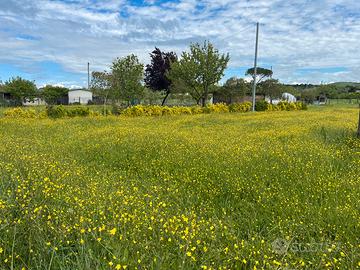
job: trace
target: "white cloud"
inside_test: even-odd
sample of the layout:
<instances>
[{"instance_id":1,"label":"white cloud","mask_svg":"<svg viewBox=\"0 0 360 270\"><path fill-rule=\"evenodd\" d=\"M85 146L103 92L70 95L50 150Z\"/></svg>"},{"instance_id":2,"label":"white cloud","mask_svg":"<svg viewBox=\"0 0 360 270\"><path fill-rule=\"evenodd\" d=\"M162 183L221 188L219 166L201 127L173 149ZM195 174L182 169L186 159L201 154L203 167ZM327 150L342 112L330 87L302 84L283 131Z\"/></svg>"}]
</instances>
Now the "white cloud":
<instances>
[{"instance_id":1,"label":"white cloud","mask_svg":"<svg viewBox=\"0 0 360 270\"><path fill-rule=\"evenodd\" d=\"M131 1L119 0L99 1L81 0L70 3L55 1L8 0L0 2L0 62L18 65L30 73L35 62L52 61L60 64L66 71L82 73L86 73L86 63L90 61L94 69L106 69L114 57L123 56L132 53L137 54L143 62L149 61L148 54L156 45L165 50L174 50L178 53L187 48L190 42L210 39L221 51L230 53L231 57L230 67L250 67L253 61L255 21L260 21L260 65L273 66L275 76L286 82L301 81L310 82L344 80L360 81L359 63L360 59L360 2L356 0L319 0L315 1L299 0L286 1L280 0L204 0L200 1L192 0L169 1L159 5L157 0L147 0L144 6L132 6ZM295 70L310 67L322 68L331 67L345 67L347 72L335 73L318 72L300 74ZM21 38L21 35L37 37L34 39Z\"/></svg>"}]
</instances>

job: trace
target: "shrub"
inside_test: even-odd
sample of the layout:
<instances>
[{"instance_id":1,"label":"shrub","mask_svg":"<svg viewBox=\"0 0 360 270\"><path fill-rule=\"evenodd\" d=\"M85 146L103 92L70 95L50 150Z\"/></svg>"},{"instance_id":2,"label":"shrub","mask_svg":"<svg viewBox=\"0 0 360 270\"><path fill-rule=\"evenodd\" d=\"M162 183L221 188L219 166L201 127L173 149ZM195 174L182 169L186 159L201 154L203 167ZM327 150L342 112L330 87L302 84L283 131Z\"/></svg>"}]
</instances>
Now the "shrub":
<instances>
[{"instance_id":1,"label":"shrub","mask_svg":"<svg viewBox=\"0 0 360 270\"><path fill-rule=\"evenodd\" d=\"M78 116L83 117L89 116L90 114L94 115L92 111L90 111L90 109L86 107L69 107L67 108L62 105L58 105L60 106L47 106L46 111L47 116L51 118L73 117L74 117Z\"/></svg>"},{"instance_id":2,"label":"shrub","mask_svg":"<svg viewBox=\"0 0 360 270\"><path fill-rule=\"evenodd\" d=\"M307 110L307 104L302 102L298 102L294 103L296 104L298 110Z\"/></svg>"},{"instance_id":3,"label":"shrub","mask_svg":"<svg viewBox=\"0 0 360 270\"><path fill-rule=\"evenodd\" d=\"M234 103L229 105L229 111L232 112L247 112L251 110L251 104L252 106L251 102L246 102L242 103Z\"/></svg>"},{"instance_id":4,"label":"shrub","mask_svg":"<svg viewBox=\"0 0 360 270\"><path fill-rule=\"evenodd\" d=\"M120 106L113 104L111 110L111 114L116 115L120 115L122 111L122 108Z\"/></svg>"},{"instance_id":5,"label":"shrub","mask_svg":"<svg viewBox=\"0 0 360 270\"><path fill-rule=\"evenodd\" d=\"M35 110L33 109L25 109L18 107L16 108L14 108L8 109L4 111L4 115L7 117L20 118L36 118L39 116Z\"/></svg>"},{"instance_id":6,"label":"shrub","mask_svg":"<svg viewBox=\"0 0 360 270\"><path fill-rule=\"evenodd\" d=\"M83 116L81 117L89 116L90 112L90 109L85 107L75 107L77 108L72 108L67 110L67 116L70 117Z\"/></svg>"},{"instance_id":7,"label":"shrub","mask_svg":"<svg viewBox=\"0 0 360 270\"><path fill-rule=\"evenodd\" d=\"M195 106L191 107L191 110L192 114L202 114L203 112L203 108L199 106Z\"/></svg>"},{"instance_id":8,"label":"shrub","mask_svg":"<svg viewBox=\"0 0 360 270\"><path fill-rule=\"evenodd\" d=\"M192 113L192 112L191 108L187 107L176 107L176 112L177 110L178 114L184 114L191 115Z\"/></svg>"},{"instance_id":9,"label":"shrub","mask_svg":"<svg viewBox=\"0 0 360 270\"><path fill-rule=\"evenodd\" d=\"M123 110L121 114L125 116L139 116L144 115L145 110L144 109L142 105L135 105L137 106L132 106L127 108L124 110Z\"/></svg>"},{"instance_id":10,"label":"shrub","mask_svg":"<svg viewBox=\"0 0 360 270\"><path fill-rule=\"evenodd\" d=\"M58 105L60 106L47 106L46 109L46 113L48 117L53 118L58 118L65 117L67 116L67 112L64 106L62 105Z\"/></svg>"},{"instance_id":11,"label":"shrub","mask_svg":"<svg viewBox=\"0 0 360 270\"><path fill-rule=\"evenodd\" d=\"M222 103L218 103L216 104L209 104L205 107L203 109L204 112L207 113L220 113L229 112L229 108L226 104Z\"/></svg>"},{"instance_id":12,"label":"shrub","mask_svg":"<svg viewBox=\"0 0 360 270\"><path fill-rule=\"evenodd\" d=\"M258 111L266 111L268 108L268 102L267 102L264 100L258 100L257 102L256 100L255 106L255 110Z\"/></svg>"}]
</instances>

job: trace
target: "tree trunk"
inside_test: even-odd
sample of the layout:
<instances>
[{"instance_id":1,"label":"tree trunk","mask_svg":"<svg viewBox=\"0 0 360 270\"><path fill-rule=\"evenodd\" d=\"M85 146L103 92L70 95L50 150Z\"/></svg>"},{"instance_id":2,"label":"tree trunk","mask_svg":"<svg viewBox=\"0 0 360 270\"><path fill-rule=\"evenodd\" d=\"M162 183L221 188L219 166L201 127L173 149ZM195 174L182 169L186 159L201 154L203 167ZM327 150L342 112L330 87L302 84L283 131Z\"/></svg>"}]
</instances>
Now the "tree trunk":
<instances>
[{"instance_id":1,"label":"tree trunk","mask_svg":"<svg viewBox=\"0 0 360 270\"><path fill-rule=\"evenodd\" d=\"M204 97L200 100L202 101L201 104L202 102L202 107L205 107L206 103L206 98Z\"/></svg>"},{"instance_id":2,"label":"tree trunk","mask_svg":"<svg viewBox=\"0 0 360 270\"><path fill-rule=\"evenodd\" d=\"M204 94L202 98L202 107L205 107L206 105L206 103L208 95L208 88L206 85L204 88Z\"/></svg>"},{"instance_id":3,"label":"tree trunk","mask_svg":"<svg viewBox=\"0 0 360 270\"><path fill-rule=\"evenodd\" d=\"M171 92L167 92L166 95L163 100L161 105L164 106L165 103L167 98L168 98L168 97L170 93Z\"/></svg>"}]
</instances>

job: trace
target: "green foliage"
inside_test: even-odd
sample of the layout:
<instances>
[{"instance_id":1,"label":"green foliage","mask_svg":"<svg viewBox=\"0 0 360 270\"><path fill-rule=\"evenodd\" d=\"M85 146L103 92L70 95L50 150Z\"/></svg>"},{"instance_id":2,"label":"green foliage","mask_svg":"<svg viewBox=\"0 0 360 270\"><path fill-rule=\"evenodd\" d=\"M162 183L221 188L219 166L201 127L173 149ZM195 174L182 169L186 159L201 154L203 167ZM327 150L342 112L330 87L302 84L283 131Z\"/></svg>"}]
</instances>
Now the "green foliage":
<instances>
[{"instance_id":1,"label":"green foliage","mask_svg":"<svg viewBox=\"0 0 360 270\"><path fill-rule=\"evenodd\" d=\"M35 83L31 81L23 79L19 77L15 77L5 82L4 88L3 91L10 93L12 98L19 103L28 100L32 101L37 95L37 89Z\"/></svg>"},{"instance_id":2,"label":"green foliage","mask_svg":"<svg viewBox=\"0 0 360 270\"><path fill-rule=\"evenodd\" d=\"M262 82L258 85L259 89L260 90L256 92L260 94L261 94L265 97L269 97L271 101L272 100L278 98L280 98L284 92L285 92L282 84L280 84L278 80L274 79L269 79Z\"/></svg>"},{"instance_id":3,"label":"green foliage","mask_svg":"<svg viewBox=\"0 0 360 270\"><path fill-rule=\"evenodd\" d=\"M228 102L226 103L232 103L237 99L244 97L246 94L250 93L250 84L245 81L244 79L235 77L231 77L231 78L227 80L223 86L218 88L216 91L217 96L221 96L221 100Z\"/></svg>"},{"instance_id":4,"label":"green foliage","mask_svg":"<svg viewBox=\"0 0 360 270\"><path fill-rule=\"evenodd\" d=\"M258 111L266 111L268 107L269 103L264 100L258 100L257 102L256 100L255 106L255 110Z\"/></svg>"},{"instance_id":5,"label":"green foliage","mask_svg":"<svg viewBox=\"0 0 360 270\"><path fill-rule=\"evenodd\" d=\"M69 89L64 87L54 86L50 85L46 85L42 90L41 95L44 99L47 104L52 105L56 104L58 100L64 97L68 94Z\"/></svg>"},{"instance_id":6,"label":"green foliage","mask_svg":"<svg viewBox=\"0 0 360 270\"><path fill-rule=\"evenodd\" d=\"M193 114L223 113L234 112L241 112L239 113L249 112L251 109L251 102L245 102L243 103L236 103L229 105L229 106L223 103L209 104L204 107L197 106L189 107L184 107L178 106L172 107L153 105L138 105L129 107L122 111L120 115L127 116L157 116L170 115ZM268 111L295 110L304 110L307 108L306 105L300 102L296 103L280 102L279 105L273 105L269 104L265 101L258 101L256 107L258 111L263 111L270 110Z\"/></svg>"},{"instance_id":7,"label":"green foliage","mask_svg":"<svg viewBox=\"0 0 360 270\"><path fill-rule=\"evenodd\" d=\"M65 109L65 107L61 105L57 106L47 106L46 109L47 116L51 118L57 118L66 117L67 115L67 109Z\"/></svg>"},{"instance_id":8,"label":"green foliage","mask_svg":"<svg viewBox=\"0 0 360 270\"><path fill-rule=\"evenodd\" d=\"M111 86L113 89L115 98L125 100L129 104L136 99L141 99L144 94L144 86L142 85L143 73L144 66L141 64L136 56L132 54L123 58L117 58L113 63L111 69L112 74L111 79Z\"/></svg>"},{"instance_id":9,"label":"green foliage","mask_svg":"<svg viewBox=\"0 0 360 270\"><path fill-rule=\"evenodd\" d=\"M272 70L266 69L267 68L257 67L257 75L256 73L257 79L257 83L260 83L264 78L268 77L268 78L272 76L273 74ZM255 69L253 68L251 68L246 71L245 75L248 76L250 75L251 76L254 78L255 73Z\"/></svg>"},{"instance_id":10,"label":"green foliage","mask_svg":"<svg viewBox=\"0 0 360 270\"><path fill-rule=\"evenodd\" d=\"M77 116L83 117L91 115L95 114L93 113L95 112L91 112L89 108L85 107L75 107L77 106L66 107L62 105L58 105L60 106L47 106L46 111L47 116L51 118L76 117Z\"/></svg>"},{"instance_id":11,"label":"green foliage","mask_svg":"<svg viewBox=\"0 0 360 270\"><path fill-rule=\"evenodd\" d=\"M228 54L220 54L218 50L209 42L205 41L202 47L199 43L191 44L190 47L190 52L183 52L181 59L177 62L172 63L170 72L169 72L168 77L173 83L175 88L179 91L185 92L190 94L199 105L201 101L202 106L204 106L213 86L221 80L230 58Z\"/></svg>"},{"instance_id":12,"label":"green foliage","mask_svg":"<svg viewBox=\"0 0 360 270\"><path fill-rule=\"evenodd\" d=\"M101 98L103 104L106 104L108 99L113 100L115 95L114 92L114 88L112 88L112 83L111 85L112 79L112 74L106 71L100 72L94 71L96 72L92 72L92 77L90 86L92 91L94 95Z\"/></svg>"},{"instance_id":13,"label":"green foliage","mask_svg":"<svg viewBox=\"0 0 360 270\"><path fill-rule=\"evenodd\" d=\"M185 270L208 269L283 269L356 269L360 258L359 233L359 195L360 191L359 164L360 141L354 135L355 124L358 119L358 108L326 106L302 113L279 112L238 114L232 113L157 118L103 117L95 120L87 117L54 121L48 119L32 120L0 118L0 261L0 270L44 270L107 270L180 269Z\"/></svg>"}]
</instances>

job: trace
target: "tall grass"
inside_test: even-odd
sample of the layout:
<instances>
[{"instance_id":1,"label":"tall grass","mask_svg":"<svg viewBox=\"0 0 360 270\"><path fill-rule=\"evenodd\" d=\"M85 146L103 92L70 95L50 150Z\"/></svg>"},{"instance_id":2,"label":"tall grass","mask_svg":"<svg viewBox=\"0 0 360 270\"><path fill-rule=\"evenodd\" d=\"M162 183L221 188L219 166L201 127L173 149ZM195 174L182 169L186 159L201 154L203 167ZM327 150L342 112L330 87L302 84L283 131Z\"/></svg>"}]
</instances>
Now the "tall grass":
<instances>
[{"instance_id":1,"label":"tall grass","mask_svg":"<svg viewBox=\"0 0 360 270\"><path fill-rule=\"evenodd\" d=\"M360 258L359 242L360 144L354 135L358 116L356 108L338 108L334 111L323 107L317 110L236 114L220 114L150 118L128 118L124 117L57 119L0 119L0 229L0 269L225 269L353 269L359 266Z\"/></svg>"}]
</instances>

